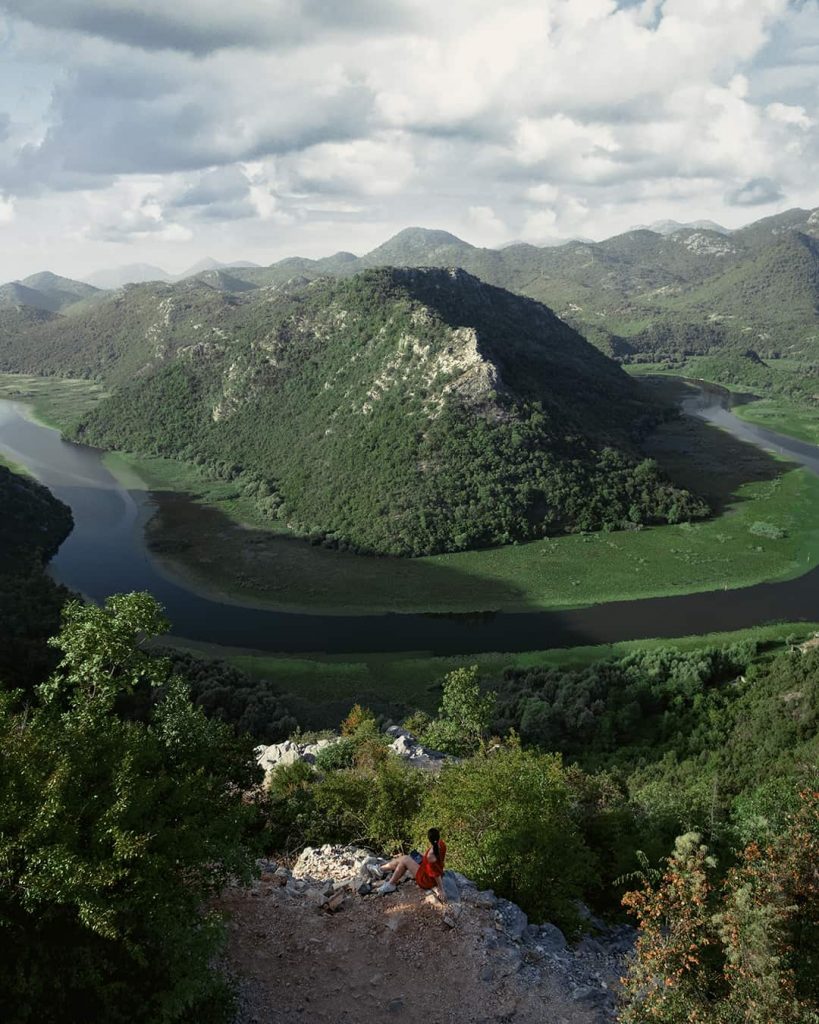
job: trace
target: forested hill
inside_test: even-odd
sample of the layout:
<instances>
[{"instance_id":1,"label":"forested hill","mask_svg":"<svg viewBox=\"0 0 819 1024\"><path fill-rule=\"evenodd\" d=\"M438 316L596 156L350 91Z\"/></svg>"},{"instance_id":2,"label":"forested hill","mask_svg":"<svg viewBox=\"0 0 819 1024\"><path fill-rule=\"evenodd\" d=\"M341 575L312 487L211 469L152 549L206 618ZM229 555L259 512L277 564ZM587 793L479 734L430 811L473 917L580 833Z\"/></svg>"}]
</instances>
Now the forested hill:
<instances>
[{"instance_id":1,"label":"forested hill","mask_svg":"<svg viewBox=\"0 0 819 1024\"><path fill-rule=\"evenodd\" d=\"M205 322L195 301L186 316L166 305L166 331L152 335L154 353L138 377L96 408L76 429L76 438L89 444L199 460L238 480L268 513L318 541L371 553L418 554L503 543L556 532L680 519L706 510L688 494L660 478L654 465L641 458L636 435L662 412L623 371L542 305L484 284L463 271L382 269L367 271L347 280L326 279L256 291L249 297L226 300L218 322Z\"/></svg>"}]
</instances>

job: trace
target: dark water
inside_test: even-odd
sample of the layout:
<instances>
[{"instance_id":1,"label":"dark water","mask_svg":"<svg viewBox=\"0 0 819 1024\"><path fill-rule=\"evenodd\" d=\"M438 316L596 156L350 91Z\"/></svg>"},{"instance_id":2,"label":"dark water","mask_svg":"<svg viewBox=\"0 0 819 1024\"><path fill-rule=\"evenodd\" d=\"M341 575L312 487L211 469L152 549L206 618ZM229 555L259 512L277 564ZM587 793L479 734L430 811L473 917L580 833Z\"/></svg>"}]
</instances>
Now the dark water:
<instances>
[{"instance_id":1,"label":"dark water","mask_svg":"<svg viewBox=\"0 0 819 1024\"><path fill-rule=\"evenodd\" d=\"M676 597L626 601L561 612L498 613L472 616L408 615L336 616L293 614L220 603L166 579L154 567L144 544L143 527L155 509L149 493L125 490L104 466L97 451L61 441L58 433L35 423L20 404L0 400L0 451L26 467L72 509L76 526L50 565L54 577L96 601L116 592L147 589L164 605L175 636L218 644L274 651L346 653L363 652L420 651L443 654L533 650L654 637L671 637L742 628L780 620L819 620L819 568L793 581ZM696 397L686 400L686 410L741 438L777 452L819 473L819 448L739 421L729 410L730 399L718 389L702 387Z\"/></svg>"}]
</instances>

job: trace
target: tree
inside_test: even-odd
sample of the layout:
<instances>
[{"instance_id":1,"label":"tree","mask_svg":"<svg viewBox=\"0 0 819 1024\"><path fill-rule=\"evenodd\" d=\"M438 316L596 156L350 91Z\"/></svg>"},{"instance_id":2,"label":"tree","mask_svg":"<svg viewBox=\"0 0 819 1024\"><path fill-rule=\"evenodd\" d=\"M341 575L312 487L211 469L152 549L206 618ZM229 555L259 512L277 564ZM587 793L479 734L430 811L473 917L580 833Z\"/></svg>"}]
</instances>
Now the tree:
<instances>
[{"instance_id":1,"label":"tree","mask_svg":"<svg viewBox=\"0 0 819 1024\"><path fill-rule=\"evenodd\" d=\"M422 738L426 745L457 755L467 755L475 752L486 738L495 706L495 693L482 694L479 679L479 667L475 666L457 669L447 674L443 683L443 694L438 716L427 728Z\"/></svg>"},{"instance_id":2,"label":"tree","mask_svg":"<svg viewBox=\"0 0 819 1024\"><path fill-rule=\"evenodd\" d=\"M111 597L102 608L73 602L66 606L62 631L52 642L63 658L30 707L21 706L19 692L3 694L0 703L0 935L5 953L0 963L0 982L9 1024L51 1024L80 1020L173 1022L191 1019L214 1020L217 1008L225 1006L223 985L209 967L220 941L221 923L202 905L232 877L249 879L253 857L245 838L253 810L242 798L257 776L251 745L192 705L185 685L171 674L166 663L143 652L144 641L168 629L156 602L146 593Z\"/></svg>"},{"instance_id":3,"label":"tree","mask_svg":"<svg viewBox=\"0 0 819 1024\"><path fill-rule=\"evenodd\" d=\"M764 846L750 842L721 881L717 874L717 865L695 832L679 838L657 885L645 878L642 890L626 894L623 901L638 917L641 929L636 955L625 982L626 1005L620 1019L626 1024L771 1024L814 1024L819 1017L819 807L819 793L814 785L802 791L798 810L790 815L785 829Z\"/></svg>"}]
</instances>

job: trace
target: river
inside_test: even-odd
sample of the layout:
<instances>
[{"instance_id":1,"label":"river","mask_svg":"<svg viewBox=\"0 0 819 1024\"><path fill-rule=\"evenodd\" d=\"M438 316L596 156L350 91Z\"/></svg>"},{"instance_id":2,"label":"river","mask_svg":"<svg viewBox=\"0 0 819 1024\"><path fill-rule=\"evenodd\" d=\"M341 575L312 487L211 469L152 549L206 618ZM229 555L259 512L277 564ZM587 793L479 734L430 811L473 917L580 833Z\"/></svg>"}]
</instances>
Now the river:
<instances>
[{"instance_id":1,"label":"river","mask_svg":"<svg viewBox=\"0 0 819 1024\"><path fill-rule=\"evenodd\" d=\"M54 578L98 602L113 593L147 589L164 605L174 636L221 645L277 652L357 653L413 651L444 654L535 650L656 637L674 637L750 627L773 621L819 620L819 568L791 581L674 597L625 601L564 611L454 615L395 614L348 616L297 614L224 603L205 597L159 573L146 547L143 528L156 509L150 493L126 490L105 466L98 451L63 441L58 432L35 422L25 405L0 399L0 451L29 471L72 509L76 526L49 566ZM779 453L819 474L819 448L741 421L730 412L731 398L720 389L704 386L683 404L686 411L731 432L735 436Z\"/></svg>"}]
</instances>

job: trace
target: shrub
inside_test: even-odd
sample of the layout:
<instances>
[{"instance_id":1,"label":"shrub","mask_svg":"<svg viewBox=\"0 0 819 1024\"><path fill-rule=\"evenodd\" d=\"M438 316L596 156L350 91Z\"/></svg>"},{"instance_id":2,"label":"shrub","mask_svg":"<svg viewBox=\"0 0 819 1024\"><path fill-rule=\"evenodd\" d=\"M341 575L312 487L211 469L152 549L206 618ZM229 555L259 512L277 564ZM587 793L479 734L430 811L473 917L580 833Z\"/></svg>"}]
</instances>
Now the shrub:
<instances>
[{"instance_id":1,"label":"shrub","mask_svg":"<svg viewBox=\"0 0 819 1024\"><path fill-rule=\"evenodd\" d=\"M352 766L355 758L356 745L352 738L347 737L338 740L321 749L316 755L316 767L323 772L331 772Z\"/></svg>"},{"instance_id":2,"label":"shrub","mask_svg":"<svg viewBox=\"0 0 819 1024\"><path fill-rule=\"evenodd\" d=\"M624 1024L687 1024L692 1021L712 1024L815 1024L819 1011L819 888L815 870L819 859L819 794L815 787L802 792L799 809L789 818L786 829L764 847L751 842L721 882L717 875L716 864L695 832L679 838L658 883L646 877L641 890L626 894L623 902L637 916L641 929L636 955L625 982Z\"/></svg>"},{"instance_id":3,"label":"shrub","mask_svg":"<svg viewBox=\"0 0 819 1024\"><path fill-rule=\"evenodd\" d=\"M428 778L424 772L406 765L393 755L370 770L346 769L329 774L314 787L315 813L310 841L314 843L333 842L362 843L381 850L408 848L412 833L412 823L419 811L423 792L428 784Z\"/></svg>"},{"instance_id":4,"label":"shrub","mask_svg":"<svg viewBox=\"0 0 819 1024\"><path fill-rule=\"evenodd\" d=\"M448 865L472 878L480 886L493 888L497 893L519 904L534 920L549 920L571 931L577 924L575 902L595 879L594 859L584 842L572 818L569 787L559 756L543 755L508 746L488 755L478 755L457 765L444 766L438 782L428 790L414 832L421 843L429 827L438 827L448 844Z\"/></svg>"},{"instance_id":5,"label":"shrub","mask_svg":"<svg viewBox=\"0 0 819 1024\"><path fill-rule=\"evenodd\" d=\"M416 737L422 736L432 722L431 716L427 713L420 710L416 710L405 719L401 727Z\"/></svg>"},{"instance_id":6,"label":"shrub","mask_svg":"<svg viewBox=\"0 0 819 1024\"><path fill-rule=\"evenodd\" d=\"M370 722L375 723L375 715L369 708L363 708L360 704L356 703L341 724L340 731L342 736L353 736L365 722Z\"/></svg>"},{"instance_id":7,"label":"shrub","mask_svg":"<svg viewBox=\"0 0 819 1024\"><path fill-rule=\"evenodd\" d=\"M279 765L269 775L267 789L267 828L265 832L265 844L268 850L280 853L289 853L304 845L314 819L314 787L319 778L315 770L306 762L298 760L288 765Z\"/></svg>"}]
</instances>

